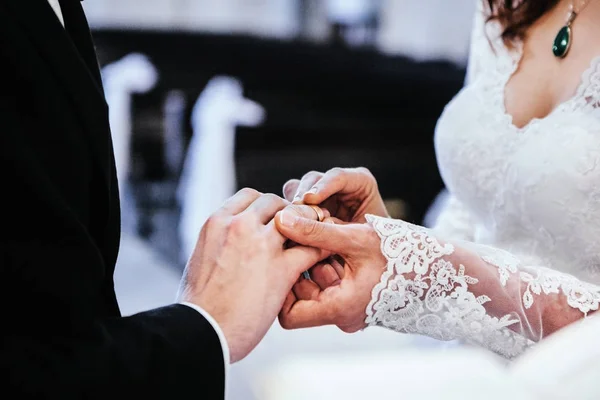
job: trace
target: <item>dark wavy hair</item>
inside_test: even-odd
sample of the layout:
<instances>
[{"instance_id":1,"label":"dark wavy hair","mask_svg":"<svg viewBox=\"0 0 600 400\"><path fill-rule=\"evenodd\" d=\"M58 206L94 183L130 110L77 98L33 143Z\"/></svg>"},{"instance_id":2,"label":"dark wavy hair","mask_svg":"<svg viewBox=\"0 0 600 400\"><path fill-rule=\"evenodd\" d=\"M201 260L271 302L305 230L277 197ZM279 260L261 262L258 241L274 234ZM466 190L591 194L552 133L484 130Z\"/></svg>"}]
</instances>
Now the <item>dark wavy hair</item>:
<instances>
[{"instance_id":1,"label":"dark wavy hair","mask_svg":"<svg viewBox=\"0 0 600 400\"><path fill-rule=\"evenodd\" d=\"M561 0L487 0L488 5L491 12L488 21L497 20L503 28L502 38L505 44L510 47L516 42L523 39L528 28L540 18L544 14L555 6Z\"/></svg>"}]
</instances>

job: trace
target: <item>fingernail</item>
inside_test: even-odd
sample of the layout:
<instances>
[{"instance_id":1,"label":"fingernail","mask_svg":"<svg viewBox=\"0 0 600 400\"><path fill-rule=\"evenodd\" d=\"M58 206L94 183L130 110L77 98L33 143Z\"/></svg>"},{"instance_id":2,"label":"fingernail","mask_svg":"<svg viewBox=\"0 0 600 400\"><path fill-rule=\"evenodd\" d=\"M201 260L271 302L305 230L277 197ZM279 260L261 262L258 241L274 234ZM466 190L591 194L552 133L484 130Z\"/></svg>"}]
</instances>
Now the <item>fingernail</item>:
<instances>
[{"instance_id":1,"label":"fingernail","mask_svg":"<svg viewBox=\"0 0 600 400\"><path fill-rule=\"evenodd\" d=\"M295 225L298 220L298 216L293 213L289 211L283 210L280 214L280 220L281 224L285 226L292 227Z\"/></svg>"},{"instance_id":2,"label":"fingernail","mask_svg":"<svg viewBox=\"0 0 600 400\"><path fill-rule=\"evenodd\" d=\"M317 186L313 186L307 193L316 194L318 192L318 188Z\"/></svg>"}]
</instances>

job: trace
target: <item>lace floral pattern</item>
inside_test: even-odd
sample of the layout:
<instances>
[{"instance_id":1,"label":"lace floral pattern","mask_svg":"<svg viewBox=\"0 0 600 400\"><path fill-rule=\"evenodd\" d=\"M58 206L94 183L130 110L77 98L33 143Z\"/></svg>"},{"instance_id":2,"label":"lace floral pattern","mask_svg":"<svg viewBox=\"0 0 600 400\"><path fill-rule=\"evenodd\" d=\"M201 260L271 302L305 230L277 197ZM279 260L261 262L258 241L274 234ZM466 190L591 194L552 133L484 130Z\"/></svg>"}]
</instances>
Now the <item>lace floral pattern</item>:
<instances>
[{"instance_id":1,"label":"lace floral pattern","mask_svg":"<svg viewBox=\"0 0 600 400\"><path fill-rule=\"evenodd\" d=\"M379 325L399 332L423 334L441 340L461 339L488 347L508 358L519 355L531 342L506 328L520 321L509 314L497 319L488 315L483 305L491 301L490 297L486 295L475 296L468 287L477 284L479 280L466 274L464 265L455 266L442 257L453 254L455 248L449 244L441 244L423 228L400 221L387 220L368 215L367 220L373 225L382 242L382 252L388 261L387 268L380 281L372 291L372 299L367 308L366 325Z\"/></svg>"},{"instance_id":2,"label":"lace floral pattern","mask_svg":"<svg viewBox=\"0 0 600 400\"><path fill-rule=\"evenodd\" d=\"M533 305L534 299L534 295L545 295L561 293L566 296L568 305L579 310L584 314L597 310L600 302L600 290L597 286L582 282L572 277L567 277L560 275L553 271L540 269L533 273L521 272L520 277L523 282L528 285L523 295L523 303L525 308L529 308Z\"/></svg>"},{"instance_id":3,"label":"lace floral pattern","mask_svg":"<svg viewBox=\"0 0 600 400\"><path fill-rule=\"evenodd\" d=\"M598 309L600 298L600 287L580 281L573 277L546 269L529 267L522 270L518 259L506 252L482 246L480 257L482 264L466 266L453 260L455 249L453 245L439 242L427 229L401 221L387 219L368 215L367 220L374 228L381 240L381 250L388 262L380 281L372 290L372 298L366 310L366 325L380 326L400 332L422 334L441 340L459 339L488 348L508 358L512 358L520 354L542 336L536 324L526 320L533 317L522 310L532 309L536 296L558 294L565 296L568 305L584 314ZM494 293L475 294L474 287L480 283L479 279L467 273L468 267L473 272L491 267L496 269L501 290L495 293L505 304L510 293L517 292L513 299L512 311L492 315L485 306L494 304ZM508 289L510 278L517 283ZM537 314L532 319L538 319L542 316Z\"/></svg>"},{"instance_id":4,"label":"lace floral pattern","mask_svg":"<svg viewBox=\"0 0 600 400\"><path fill-rule=\"evenodd\" d=\"M380 228L383 234L385 243L383 244L394 263L393 268L398 273L414 272L420 274L427 273L427 266L440 257L452 253L453 249L452 245L448 244L442 246L436 241L429 237L425 228L414 226L407 224L387 223L383 223Z\"/></svg>"},{"instance_id":5,"label":"lace floral pattern","mask_svg":"<svg viewBox=\"0 0 600 400\"><path fill-rule=\"evenodd\" d=\"M589 69L583 74L582 83L578 89L574 102L578 104L574 107L583 109L587 108L592 109L600 109L600 57L598 57L593 60Z\"/></svg>"}]
</instances>

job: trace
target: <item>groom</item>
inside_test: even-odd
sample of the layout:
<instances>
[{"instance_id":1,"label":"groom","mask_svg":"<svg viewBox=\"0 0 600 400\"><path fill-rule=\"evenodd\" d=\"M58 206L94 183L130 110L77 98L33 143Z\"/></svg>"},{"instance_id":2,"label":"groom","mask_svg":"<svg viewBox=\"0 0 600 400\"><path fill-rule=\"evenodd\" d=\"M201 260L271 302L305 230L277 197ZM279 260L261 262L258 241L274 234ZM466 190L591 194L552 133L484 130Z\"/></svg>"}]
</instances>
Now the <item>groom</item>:
<instances>
[{"instance_id":1,"label":"groom","mask_svg":"<svg viewBox=\"0 0 600 400\"><path fill-rule=\"evenodd\" d=\"M205 224L185 271L178 303L125 318L120 315L114 291L113 274L118 251L120 231L119 199L108 120L108 112L89 29L79 0L1 0L0 7L0 137L1 204L0 213L0 274L3 324L1 358L3 389L17 398L103 399L130 396L137 398L176 398L187 396L211 399L224 398L226 366L246 356L264 336L300 273L322 258L319 250L300 247L284 249L285 238L280 235L273 222L274 215L290 203L278 197L244 189L227 201ZM314 210L300 207L296 211L314 217Z\"/></svg>"}]
</instances>

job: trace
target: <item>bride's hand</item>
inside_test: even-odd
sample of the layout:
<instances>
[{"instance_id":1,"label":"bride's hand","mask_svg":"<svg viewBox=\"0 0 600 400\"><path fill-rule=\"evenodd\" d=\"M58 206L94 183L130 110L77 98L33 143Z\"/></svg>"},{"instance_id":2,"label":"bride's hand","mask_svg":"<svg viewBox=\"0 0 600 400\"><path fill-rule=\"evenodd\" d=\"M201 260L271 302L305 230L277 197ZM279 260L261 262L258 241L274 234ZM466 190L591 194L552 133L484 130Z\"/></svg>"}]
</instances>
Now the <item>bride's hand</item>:
<instances>
[{"instance_id":1,"label":"bride's hand","mask_svg":"<svg viewBox=\"0 0 600 400\"><path fill-rule=\"evenodd\" d=\"M386 260L380 251L380 240L373 228L367 224L344 224L322 223L300 217L288 208L278 214L275 219L276 225L282 235L301 245L318 248L341 256L341 262L334 257L314 267L312 272L313 280L300 279L295 285L285 302L279 316L280 324L287 329L293 329L327 325L335 325L345 332L355 332L365 327L366 309L370 301L372 289L379 281L386 266Z\"/></svg>"},{"instance_id":2,"label":"bride's hand","mask_svg":"<svg viewBox=\"0 0 600 400\"><path fill-rule=\"evenodd\" d=\"M308 173L300 180L290 180L284 186L284 195L286 199L297 204L318 205L328 210L332 216L347 222L365 222L364 214L371 214L384 217L389 216L379 192L376 180L367 168L359 168L334 168L325 173L313 171Z\"/></svg>"}]
</instances>

